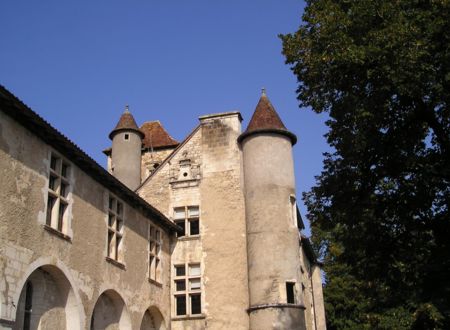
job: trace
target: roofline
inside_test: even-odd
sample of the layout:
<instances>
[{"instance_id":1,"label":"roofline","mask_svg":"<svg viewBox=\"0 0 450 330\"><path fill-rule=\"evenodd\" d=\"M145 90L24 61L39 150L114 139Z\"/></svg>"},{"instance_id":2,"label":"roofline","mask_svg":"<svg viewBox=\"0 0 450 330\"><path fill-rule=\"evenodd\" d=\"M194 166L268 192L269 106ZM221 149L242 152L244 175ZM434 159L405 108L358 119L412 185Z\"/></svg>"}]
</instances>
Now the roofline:
<instances>
[{"instance_id":1,"label":"roofline","mask_svg":"<svg viewBox=\"0 0 450 330\"><path fill-rule=\"evenodd\" d=\"M297 141L297 139L296 135L291 132L287 130L281 129L272 128L269 128L265 129L260 129L249 131L247 131L241 134L237 139L238 143L241 143L247 138L254 135L271 134L275 134L282 135L288 137L291 141L291 145L295 145Z\"/></svg>"},{"instance_id":2,"label":"roofline","mask_svg":"<svg viewBox=\"0 0 450 330\"><path fill-rule=\"evenodd\" d=\"M150 216L167 229L175 232L179 232L179 227L158 210L144 200L109 173L75 144L46 121L3 86L0 84L0 110L23 126L49 145L68 158L74 164L96 181L120 198L129 204L135 207L146 216Z\"/></svg>"},{"instance_id":3,"label":"roofline","mask_svg":"<svg viewBox=\"0 0 450 330\"><path fill-rule=\"evenodd\" d=\"M306 246L304 250L306 255L311 262L315 264L321 265L321 264L317 259L316 255L313 249L310 241L309 238L300 233L300 237L302 245Z\"/></svg>"},{"instance_id":4,"label":"roofline","mask_svg":"<svg viewBox=\"0 0 450 330\"><path fill-rule=\"evenodd\" d=\"M200 124L180 143L179 144L164 160L155 170L155 171L150 174L135 190L136 192L145 185L147 181L151 178L157 173L158 173L161 168L174 157L175 153L186 144L189 139L198 131L201 126L201 124Z\"/></svg>"}]
</instances>

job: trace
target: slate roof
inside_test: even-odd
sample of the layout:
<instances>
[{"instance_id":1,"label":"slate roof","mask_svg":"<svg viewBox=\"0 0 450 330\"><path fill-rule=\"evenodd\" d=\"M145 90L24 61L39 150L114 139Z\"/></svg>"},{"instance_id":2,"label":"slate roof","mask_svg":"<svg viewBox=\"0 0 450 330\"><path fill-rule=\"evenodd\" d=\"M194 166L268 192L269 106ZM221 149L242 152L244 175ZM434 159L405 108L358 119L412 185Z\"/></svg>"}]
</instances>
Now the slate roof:
<instances>
[{"instance_id":1,"label":"slate roof","mask_svg":"<svg viewBox=\"0 0 450 330\"><path fill-rule=\"evenodd\" d=\"M134 118L130 112L129 111L127 106L125 111L121 116L116 126L111 132L109 135L109 138L112 139L116 133L120 132L121 131L129 131L129 130L137 132L141 137L142 138L144 137L144 133L140 131L136 123Z\"/></svg>"},{"instance_id":2,"label":"slate roof","mask_svg":"<svg viewBox=\"0 0 450 330\"><path fill-rule=\"evenodd\" d=\"M93 179L140 212L158 223L164 228L175 232L179 232L179 227L158 210L148 203L134 192L127 187L98 164L75 144L52 126L15 96L0 84L0 110L12 118L63 155Z\"/></svg>"},{"instance_id":3,"label":"slate roof","mask_svg":"<svg viewBox=\"0 0 450 330\"><path fill-rule=\"evenodd\" d=\"M260 133L277 133L286 136L290 138L293 145L297 142L297 137L286 128L275 109L268 98L264 91L256 107L252 117L247 128L245 132L239 136L238 141L242 142L246 137Z\"/></svg>"},{"instance_id":4,"label":"slate roof","mask_svg":"<svg viewBox=\"0 0 450 330\"><path fill-rule=\"evenodd\" d=\"M143 144L143 148L149 148L158 149L175 147L179 145L179 142L172 138L164 128L159 121L149 121L151 122L146 122L141 126L140 130L144 133Z\"/></svg>"}]
</instances>

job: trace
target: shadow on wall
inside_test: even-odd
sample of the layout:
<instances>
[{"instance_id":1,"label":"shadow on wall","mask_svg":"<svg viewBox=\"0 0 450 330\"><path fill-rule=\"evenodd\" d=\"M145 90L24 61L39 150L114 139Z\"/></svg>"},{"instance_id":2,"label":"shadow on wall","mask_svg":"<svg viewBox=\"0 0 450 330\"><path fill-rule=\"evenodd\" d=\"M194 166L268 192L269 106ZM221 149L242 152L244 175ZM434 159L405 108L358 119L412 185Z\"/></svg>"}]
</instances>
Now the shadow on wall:
<instances>
[{"instance_id":1,"label":"shadow on wall","mask_svg":"<svg viewBox=\"0 0 450 330\"><path fill-rule=\"evenodd\" d=\"M91 321L90 330L113 329L130 330L132 329L130 317L124 302L120 295L115 290L105 290L99 297L95 305Z\"/></svg>"},{"instance_id":2,"label":"shadow on wall","mask_svg":"<svg viewBox=\"0 0 450 330\"><path fill-rule=\"evenodd\" d=\"M157 307L151 306L153 307L148 308L144 314L141 325L140 330L166 330L166 328L162 314L160 312Z\"/></svg>"},{"instance_id":3,"label":"shadow on wall","mask_svg":"<svg viewBox=\"0 0 450 330\"><path fill-rule=\"evenodd\" d=\"M64 274L56 266L46 265L38 268L30 274L21 292L16 315L16 322L13 329L33 330L36 329L66 329L70 330L81 329L80 316L78 310L78 306L73 289Z\"/></svg>"}]
</instances>

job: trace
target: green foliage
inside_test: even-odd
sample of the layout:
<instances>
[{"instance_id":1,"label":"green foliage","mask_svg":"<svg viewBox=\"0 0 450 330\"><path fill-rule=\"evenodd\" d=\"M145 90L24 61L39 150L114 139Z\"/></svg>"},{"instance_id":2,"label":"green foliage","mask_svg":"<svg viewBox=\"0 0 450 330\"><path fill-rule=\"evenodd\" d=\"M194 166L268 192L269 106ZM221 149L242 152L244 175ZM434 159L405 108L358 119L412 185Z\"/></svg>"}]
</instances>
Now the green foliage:
<instances>
[{"instance_id":1,"label":"green foliage","mask_svg":"<svg viewBox=\"0 0 450 330\"><path fill-rule=\"evenodd\" d=\"M301 106L310 107L316 112L329 112L327 140L334 152L325 154L324 168L312 190L304 195L313 234L313 242L323 259L326 275L325 298L329 329L433 329L450 328L450 83L450 2L445 0L423 1L413 0L308 0L302 23L297 33L282 36L284 54L299 82L298 97Z\"/></svg>"}]
</instances>

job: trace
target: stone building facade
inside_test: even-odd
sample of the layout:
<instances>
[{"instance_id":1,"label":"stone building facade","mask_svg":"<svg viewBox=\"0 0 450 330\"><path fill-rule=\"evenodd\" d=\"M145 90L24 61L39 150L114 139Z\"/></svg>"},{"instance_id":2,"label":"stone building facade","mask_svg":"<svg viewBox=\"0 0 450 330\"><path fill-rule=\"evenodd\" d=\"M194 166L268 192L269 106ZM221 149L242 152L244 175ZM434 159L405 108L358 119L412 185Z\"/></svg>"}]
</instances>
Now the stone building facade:
<instances>
[{"instance_id":1,"label":"stone building facade","mask_svg":"<svg viewBox=\"0 0 450 330\"><path fill-rule=\"evenodd\" d=\"M180 143L174 140L158 121L146 122L139 128L127 108L110 135L112 147L104 151L108 158L106 170L4 88L0 86L0 170L2 182L0 190L0 329L321 329L325 329L325 320L320 269L307 238L301 235L303 224L296 205L292 148L296 141L296 136L287 130L264 93L245 132L241 130L241 115L237 112L220 113L200 117L198 126Z\"/></svg>"}]
</instances>

